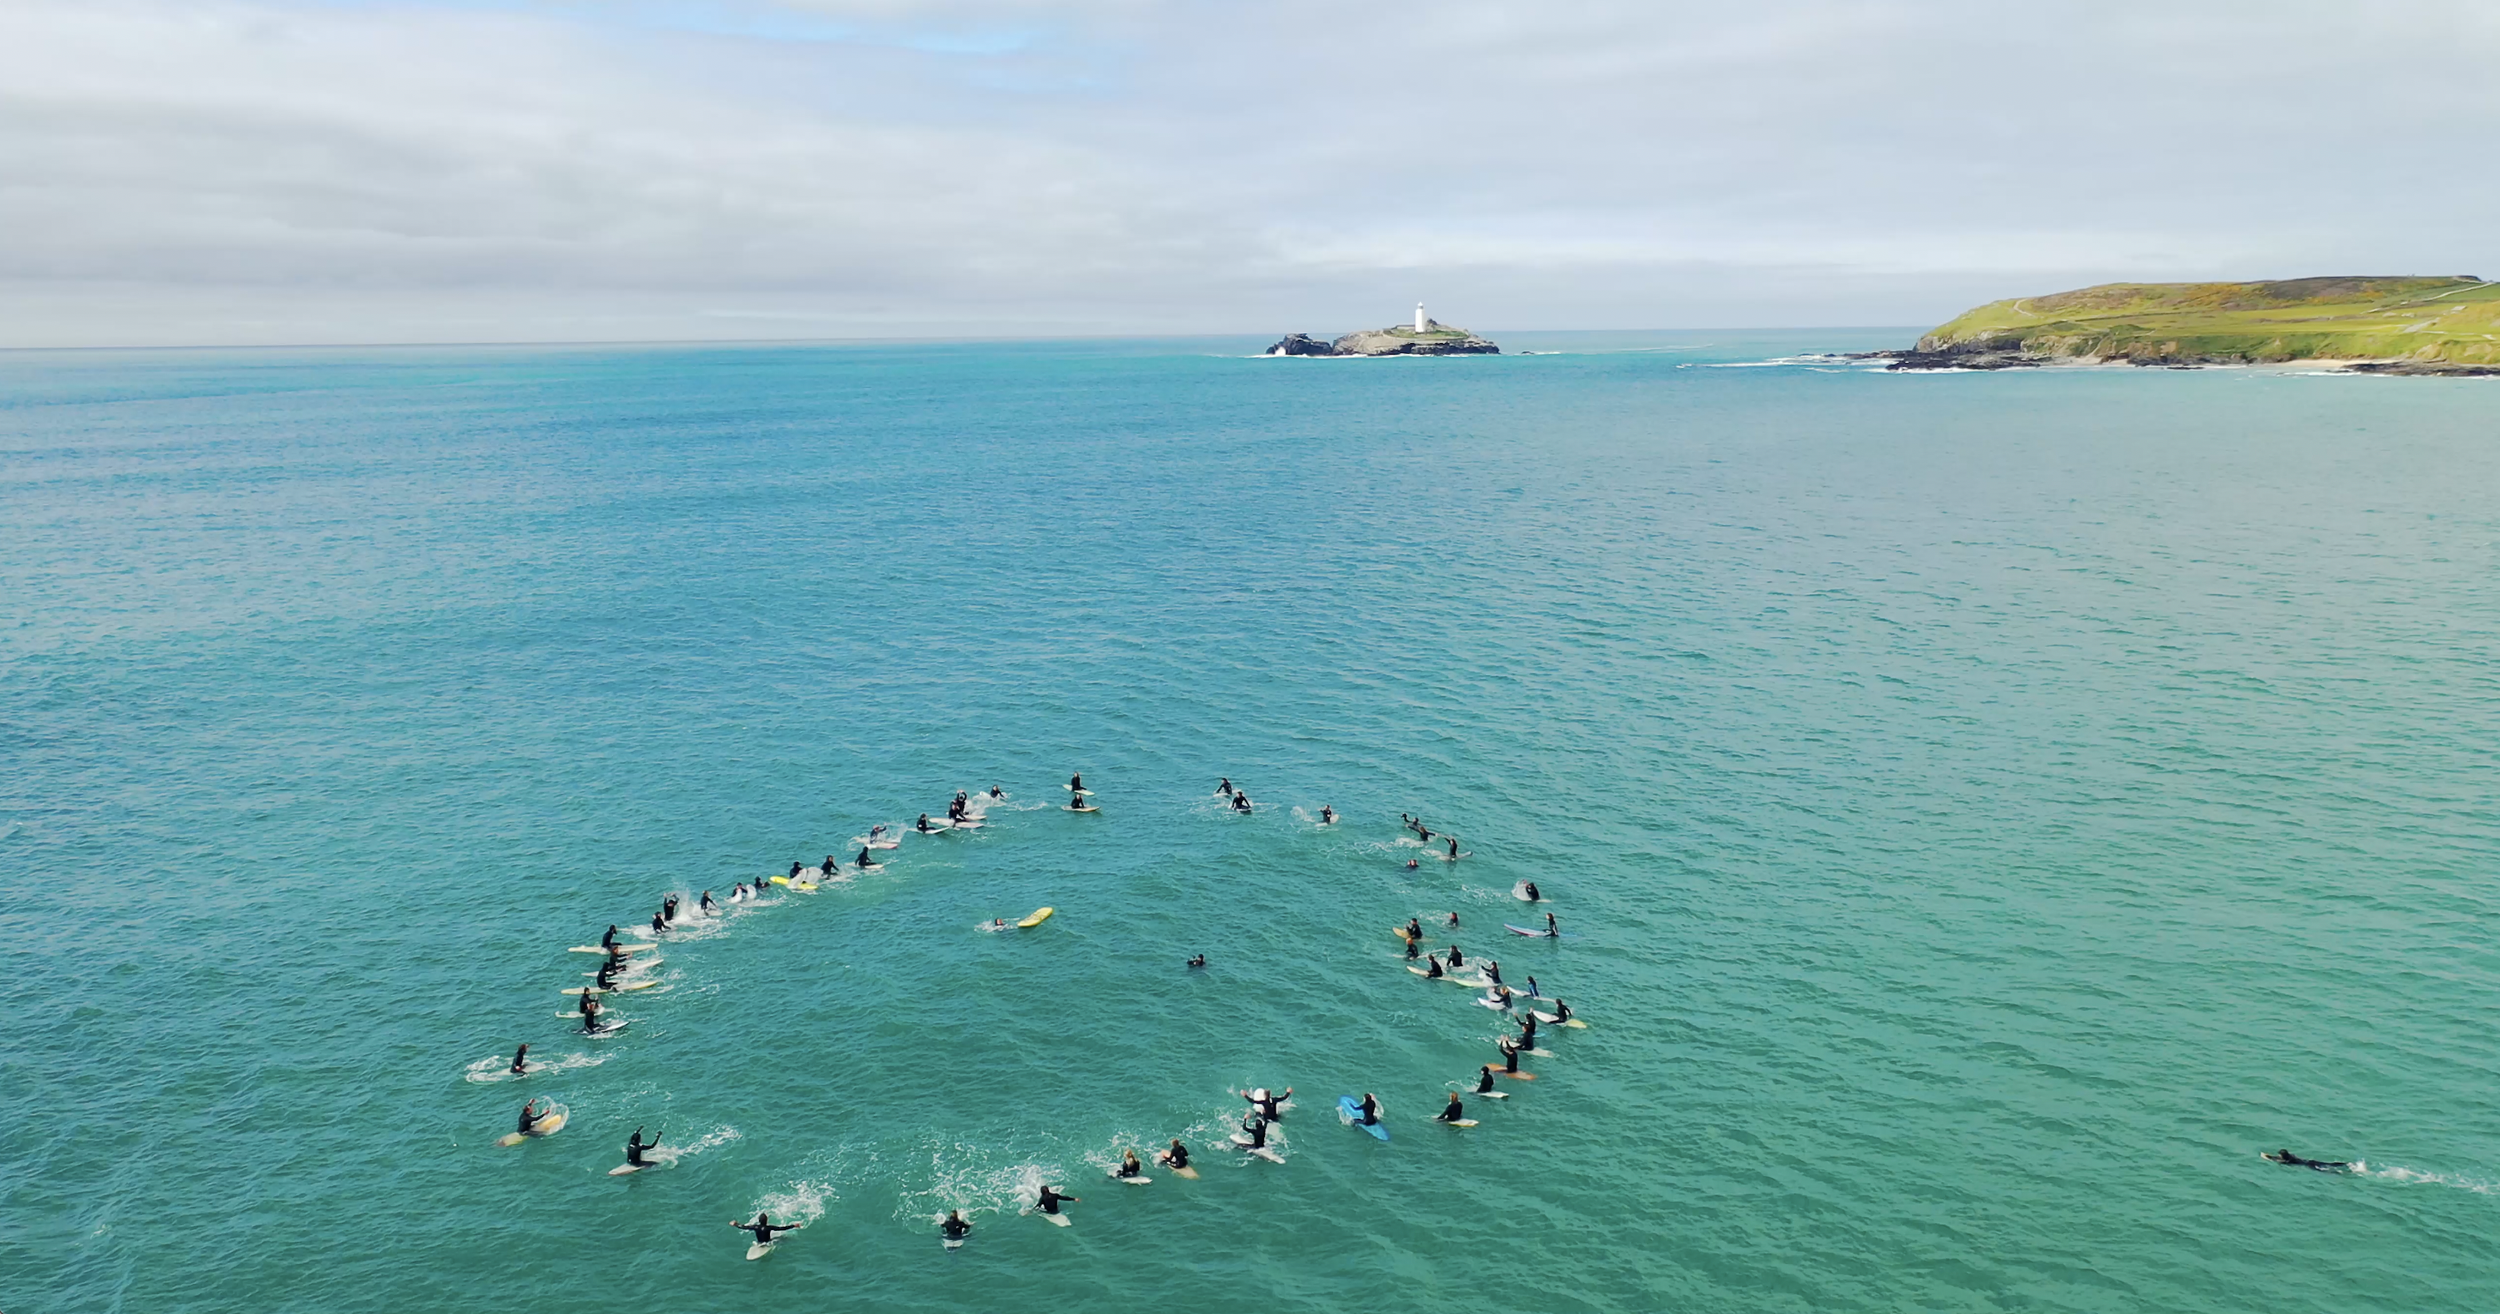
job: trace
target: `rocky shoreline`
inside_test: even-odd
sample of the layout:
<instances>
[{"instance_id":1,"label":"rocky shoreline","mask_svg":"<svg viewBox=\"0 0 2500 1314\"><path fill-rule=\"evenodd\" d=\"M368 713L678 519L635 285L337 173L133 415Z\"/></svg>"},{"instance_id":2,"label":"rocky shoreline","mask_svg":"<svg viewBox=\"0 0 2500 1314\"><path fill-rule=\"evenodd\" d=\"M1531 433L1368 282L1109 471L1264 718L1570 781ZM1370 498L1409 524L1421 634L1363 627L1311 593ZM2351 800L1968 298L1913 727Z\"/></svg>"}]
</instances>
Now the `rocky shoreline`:
<instances>
[{"instance_id":1,"label":"rocky shoreline","mask_svg":"<svg viewBox=\"0 0 2500 1314\"><path fill-rule=\"evenodd\" d=\"M1934 346L1923 343L1917 348L1841 354L1845 359L1883 361L1887 370L1955 370L1978 371L2088 365L2127 365L2143 368L2192 369L2238 366L2310 364L2325 367L2331 372L2416 377L2500 377L2500 366L2419 359L2314 360L2253 361L2240 358L2181 353L2146 352L2113 357L2084 357L2036 352L2013 343L1983 341Z\"/></svg>"}]
</instances>

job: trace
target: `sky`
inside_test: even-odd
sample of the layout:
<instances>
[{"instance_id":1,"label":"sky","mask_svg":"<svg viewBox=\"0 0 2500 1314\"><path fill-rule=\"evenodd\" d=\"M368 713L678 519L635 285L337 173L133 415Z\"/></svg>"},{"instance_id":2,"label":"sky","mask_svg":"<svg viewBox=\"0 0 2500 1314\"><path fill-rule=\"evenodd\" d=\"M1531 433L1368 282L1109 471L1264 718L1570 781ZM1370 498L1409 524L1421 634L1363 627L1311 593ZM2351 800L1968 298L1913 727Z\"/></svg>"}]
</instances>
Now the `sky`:
<instances>
[{"instance_id":1,"label":"sky","mask_svg":"<svg viewBox=\"0 0 2500 1314\"><path fill-rule=\"evenodd\" d=\"M2488 167L2500 111L2500 4L2487 0L2102 0L1638 0L1059 0L0 0L0 346L1337 333L1403 320L1420 299L1438 319L1483 331L1931 325L1982 301L2108 281L2499 272L2500 176Z\"/></svg>"}]
</instances>

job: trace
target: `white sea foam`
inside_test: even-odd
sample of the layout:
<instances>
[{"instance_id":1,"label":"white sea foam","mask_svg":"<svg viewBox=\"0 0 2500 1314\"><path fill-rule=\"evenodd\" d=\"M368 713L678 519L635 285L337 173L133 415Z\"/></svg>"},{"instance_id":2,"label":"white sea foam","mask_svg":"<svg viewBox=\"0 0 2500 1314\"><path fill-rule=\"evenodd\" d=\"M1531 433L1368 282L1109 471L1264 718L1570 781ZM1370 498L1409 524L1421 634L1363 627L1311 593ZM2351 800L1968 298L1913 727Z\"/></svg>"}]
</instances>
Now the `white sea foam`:
<instances>
[{"instance_id":1,"label":"white sea foam","mask_svg":"<svg viewBox=\"0 0 2500 1314\"><path fill-rule=\"evenodd\" d=\"M2500 1184L2455 1174L2443 1173L2402 1166L2373 1167L2365 1161L2355 1161L2355 1171L2369 1177L2404 1183L2440 1185L2484 1195L2500 1194Z\"/></svg>"},{"instance_id":2,"label":"white sea foam","mask_svg":"<svg viewBox=\"0 0 2500 1314\"><path fill-rule=\"evenodd\" d=\"M646 1153L648 1158L663 1166L671 1166L708 1150L740 1139L741 1135L735 1127L723 1124L683 1143L666 1143Z\"/></svg>"},{"instance_id":3,"label":"white sea foam","mask_svg":"<svg viewBox=\"0 0 2500 1314\"><path fill-rule=\"evenodd\" d=\"M806 1224L823 1217L829 1202L841 1199L833 1182L820 1180L796 1180L785 1187L762 1195L750 1206L749 1215L758 1212L768 1213L776 1224Z\"/></svg>"},{"instance_id":4,"label":"white sea foam","mask_svg":"<svg viewBox=\"0 0 2500 1314\"><path fill-rule=\"evenodd\" d=\"M533 1057L528 1060L526 1076L535 1077L595 1066L605 1062L610 1055L578 1053L547 1058ZM522 1079L509 1072L510 1059L507 1055L484 1058L467 1065L464 1080L483 1084Z\"/></svg>"}]
</instances>

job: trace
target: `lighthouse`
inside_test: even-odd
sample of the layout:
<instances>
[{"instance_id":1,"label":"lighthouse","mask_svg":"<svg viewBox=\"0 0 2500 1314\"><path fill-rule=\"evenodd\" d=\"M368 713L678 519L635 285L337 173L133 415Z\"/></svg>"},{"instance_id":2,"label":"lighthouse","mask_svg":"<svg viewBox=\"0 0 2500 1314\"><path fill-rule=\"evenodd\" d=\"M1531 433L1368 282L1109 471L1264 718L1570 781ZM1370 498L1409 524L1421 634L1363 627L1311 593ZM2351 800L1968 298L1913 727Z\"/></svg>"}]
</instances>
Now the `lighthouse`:
<instances>
[{"instance_id":1,"label":"lighthouse","mask_svg":"<svg viewBox=\"0 0 2500 1314\"><path fill-rule=\"evenodd\" d=\"M1426 332L1428 323L1422 303L1417 303L1414 322L1414 331L1419 334Z\"/></svg>"}]
</instances>

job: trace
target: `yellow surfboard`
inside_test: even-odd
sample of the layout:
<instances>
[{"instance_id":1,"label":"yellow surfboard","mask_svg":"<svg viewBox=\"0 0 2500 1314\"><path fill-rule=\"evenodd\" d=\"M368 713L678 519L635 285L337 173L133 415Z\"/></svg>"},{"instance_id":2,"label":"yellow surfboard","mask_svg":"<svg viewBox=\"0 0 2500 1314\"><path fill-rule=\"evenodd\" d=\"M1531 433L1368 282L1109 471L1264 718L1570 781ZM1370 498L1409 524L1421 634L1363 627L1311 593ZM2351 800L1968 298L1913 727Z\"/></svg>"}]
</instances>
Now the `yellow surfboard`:
<instances>
[{"instance_id":1,"label":"yellow surfboard","mask_svg":"<svg viewBox=\"0 0 2500 1314\"><path fill-rule=\"evenodd\" d=\"M784 875L775 875L769 878L769 883L780 886L787 886L791 884L790 879Z\"/></svg>"},{"instance_id":2,"label":"yellow surfboard","mask_svg":"<svg viewBox=\"0 0 2500 1314\"><path fill-rule=\"evenodd\" d=\"M1037 926L1054 914L1055 908L1045 905L1017 923L1018 927L1028 929Z\"/></svg>"}]
</instances>

